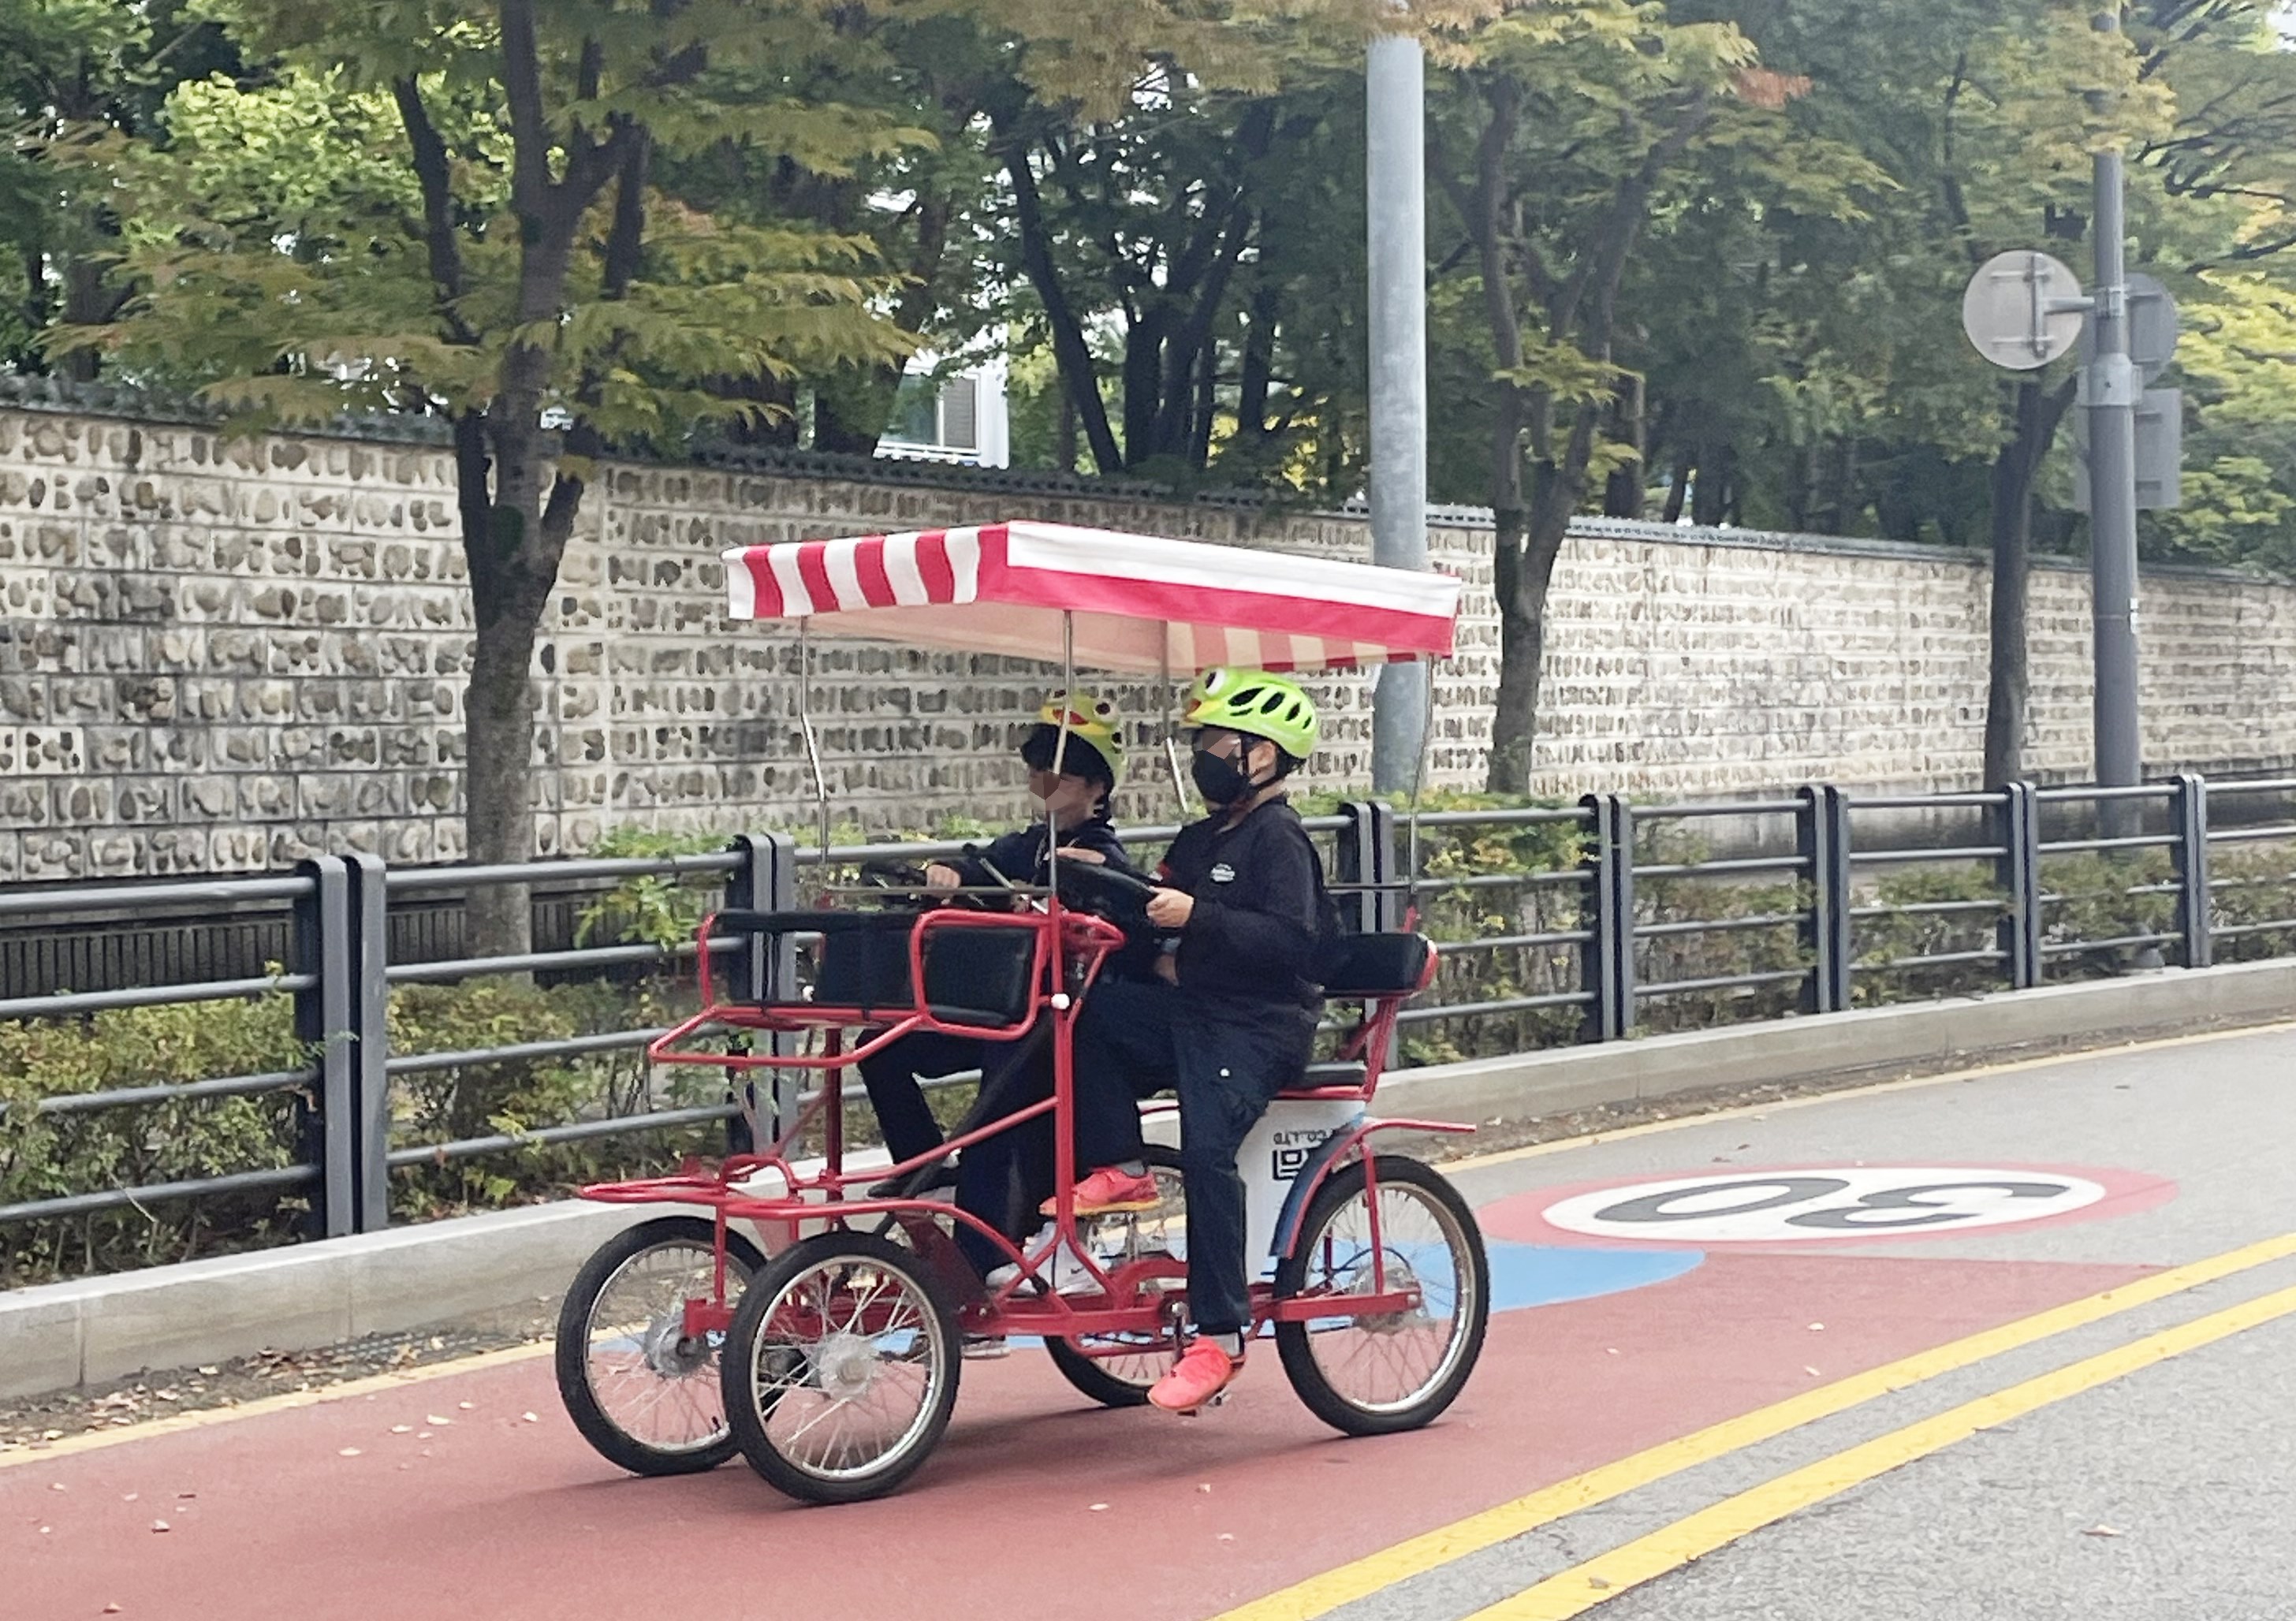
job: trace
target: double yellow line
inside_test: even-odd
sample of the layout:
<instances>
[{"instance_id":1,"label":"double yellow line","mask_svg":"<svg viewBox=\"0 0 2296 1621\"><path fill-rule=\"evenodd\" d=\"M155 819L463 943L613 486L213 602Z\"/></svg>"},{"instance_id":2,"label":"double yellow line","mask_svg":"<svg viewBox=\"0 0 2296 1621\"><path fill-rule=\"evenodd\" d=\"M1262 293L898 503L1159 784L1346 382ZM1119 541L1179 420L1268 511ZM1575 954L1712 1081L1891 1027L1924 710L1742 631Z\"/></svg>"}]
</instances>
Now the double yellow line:
<instances>
[{"instance_id":1,"label":"double yellow line","mask_svg":"<svg viewBox=\"0 0 2296 1621\"><path fill-rule=\"evenodd\" d=\"M1631 1455L1367 1556L1214 1617L1214 1621L1313 1621L1348 1603L1693 1467L1915 1385L2074 1330L2296 1255L2296 1233L2289 1233L2163 1272L1883 1365ZM1993 1426L2174 1355L2296 1312L2296 1287L2232 1306L1989 1395L1779 1478L1555 1576L1478 1613L1469 1621L1561 1621L1839 1492Z\"/></svg>"}]
</instances>

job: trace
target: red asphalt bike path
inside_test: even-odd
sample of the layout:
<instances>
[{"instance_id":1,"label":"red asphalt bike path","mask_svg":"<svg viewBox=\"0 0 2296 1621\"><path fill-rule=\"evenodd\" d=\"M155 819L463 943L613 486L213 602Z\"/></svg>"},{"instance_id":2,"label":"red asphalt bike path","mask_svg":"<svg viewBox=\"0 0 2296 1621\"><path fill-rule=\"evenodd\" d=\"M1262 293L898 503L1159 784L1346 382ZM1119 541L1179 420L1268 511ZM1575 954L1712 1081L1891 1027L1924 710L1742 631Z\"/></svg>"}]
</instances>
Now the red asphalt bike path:
<instances>
[{"instance_id":1,"label":"red asphalt bike path","mask_svg":"<svg viewBox=\"0 0 2296 1621\"><path fill-rule=\"evenodd\" d=\"M1034 1349L964 1366L955 1418L935 1457L893 1498L845 1508L801 1509L734 1461L703 1478L631 1480L588 1451L562 1413L546 1356L0 1469L0 1617L45 1621L114 1614L137 1621L314 1621L443 1617L552 1621L698 1609L797 1617L930 1616L937 1621L1005 1621L1106 1601L1132 1621L1193 1621L1591 1468L1859 1371L2107 1289L2149 1267L1771 1252L1716 1255L1669 1282L1495 1316L1480 1368L1446 1419L1417 1434L1365 1441L1336 1437L1299 1405L1264 1341L1230 1404L1195 1420L1086 1404Z\"/></svg>"}]
</instances>

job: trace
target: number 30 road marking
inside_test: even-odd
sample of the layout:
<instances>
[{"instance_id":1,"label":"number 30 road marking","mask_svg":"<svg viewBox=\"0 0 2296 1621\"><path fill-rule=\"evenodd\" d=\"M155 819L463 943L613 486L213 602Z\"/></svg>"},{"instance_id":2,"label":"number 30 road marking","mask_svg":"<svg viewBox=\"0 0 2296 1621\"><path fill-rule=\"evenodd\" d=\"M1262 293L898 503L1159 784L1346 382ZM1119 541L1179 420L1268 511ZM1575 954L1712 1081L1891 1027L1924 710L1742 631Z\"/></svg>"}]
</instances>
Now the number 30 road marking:
<instances>
[{"instance_id":1,"label":"number 30 road marking","mask_svg":"<svg viewBox=\"0 0 2296 1621\"><path fill-rule=\"evenodd\" d=\"M1711 1244L1841 1240L1863 1235L1955 1232L2063 1216L2106 1199L2108 1188L2087 1176L2043 1169L1869 1166L1693 1175L1611 1187L1571 1195L1543 1208L1543 1219L1554 1228L1598 1238Z\"/></svg>"}]
</instances>

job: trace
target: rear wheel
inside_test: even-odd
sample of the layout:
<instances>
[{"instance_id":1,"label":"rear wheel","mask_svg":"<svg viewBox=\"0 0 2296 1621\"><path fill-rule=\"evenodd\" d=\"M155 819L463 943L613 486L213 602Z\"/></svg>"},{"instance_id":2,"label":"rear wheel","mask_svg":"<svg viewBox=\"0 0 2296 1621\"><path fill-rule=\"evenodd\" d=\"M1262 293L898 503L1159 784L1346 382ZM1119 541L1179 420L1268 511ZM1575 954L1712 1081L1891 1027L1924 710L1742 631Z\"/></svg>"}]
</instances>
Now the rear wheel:
<instances>
[{"instance_id":1,"label":"rear wheel","mask_svg":"<svg viewBox=\"0 0 2296 1621\"><path fill-rule=\"evenodd\" d=\"M1378 1156L1374 1193L1368 1194L1365 1164L1359 1160L1338 1170L1316 1195L1294 1249L1277 1267L1275 1293L1279 1299L1331 1297L1337 1310L1332 1317L1277 1322L1274 1332L1283 1365L1301 1400L1319 1419L1350 1436L1392 1433L1429 1424L1452 1403L1472 1372L1487 1328L1489 1293L1488 1259L1472 1214L1457 1191L1433 1168L1407 1158ZM1419 1303L1401 1312L1347 1315L1344 1298L1372 1293L1376 1251L1385 1288L1416 1289ZM1378 1215L1378 1244L1373 1244L1374 1199Z\"/></svg>"},{"instance_id":2,"label":"rear wheel","mask_svg":"<svg viewBox=\"0 0 2296 1621\"><path fill-rule=\"evenodd\" d=\"M1145 1405L1149 1388L1173 1365L1173 1346L1168 1335L1155 1332L1101 1335L1048 1339L1046 1347L1058 1371L1081 1394L1105 1407L1120 1408ZM1185 1256L1185 1199L1178 1154L1169 1150L1151 1146L1144 1155L1160 1197L1154 1209L1103 1218L1087 1240L1108 1270L1136 1261L1162 1259L1184 1265Z\"/></svg>"},{"instance_id":3,"label":"rear wheel","mask_svg":"<svg viewBox=\"0 0 2296 1621\"><path fill-rule=\"evenodd\" d=\"M577 1275L562 1306L554 1355L562 1403L578 1431L602 1456L634 1474L660 1476L707 1471L729 1459L736 1449L722 1410L718 1367L725 1333L686 1334L686 1304L716 1301L715 1228L708 1219L677 1215L649 1221L625 1230L592 1256ZM763 1261L756 1248L738 1234L727 1232L725 1289L729 1306Z\"/></svg>"},{"instance_id":4,"label":"rear wheel","mask_svg":"<svg viewBox=\"0 0 2296 1621\"><path fill-rule=\"evenodd\" d=\"M877 1236L838 1230L802 1241L779 1255L752 1281L731 1329L721 1369L725 1405L734 1437L750 1466L769 1483L801 1501L827 1504L860 1501L890 1493L923 1462L944 1432L955 1403L961 1364L954 1321L919 1255Z\"/></svg>"}]
</instances>

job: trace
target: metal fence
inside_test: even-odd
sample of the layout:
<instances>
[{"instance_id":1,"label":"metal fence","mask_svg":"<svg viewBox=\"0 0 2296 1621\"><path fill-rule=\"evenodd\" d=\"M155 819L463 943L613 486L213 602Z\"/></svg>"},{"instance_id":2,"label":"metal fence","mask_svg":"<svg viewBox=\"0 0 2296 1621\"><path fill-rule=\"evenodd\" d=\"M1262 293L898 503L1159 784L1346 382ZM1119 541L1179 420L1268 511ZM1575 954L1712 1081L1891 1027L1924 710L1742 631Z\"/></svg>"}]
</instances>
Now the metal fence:
<instances>
[{"instance_id":1,"label":"metal fence","mask_svg":"<svg viewBox=\"0 0 2296 1621\"><path fill-rule=\"evenodd\" d=\"M1384 930L1414 920L1437 937L1446 965L1433 994L1404 1013L1407 1043L1497 1028L1514 1043L1617 1040L1646 1029L1794 1012L1821 1015L1891 997L2034 987L2054 978L2296 950L2296 779L2208 782L2189 775L2133 790L2056 788L1926 796L1856 796L1823 785L1771 798L1650 806L1595 795L1570 806L1402 815L1384 804L1356 802L1309 823L1353 929ZM117 1011L283 996L306 1062L288 1068L33 1095L0 1105L53 1118L234 1097L284 1102L292 1164L231 1167L140 1185L66 1189L0 1205L0 1224L88 1216L222 1194L277 1191L308 1198L310 1233L344 1235L389 1224L394 1175L558 1145L706 1130L740 1112L728 1097L667 1097L646 1084L619 1106L577 1109L566 1118L426 1137L413 1128L404 1098L425 1077L480 1066L596 1060L644 1048L662 1023L402 1052L392 1046L392 1001L424 986L526 976L562 981L642 972L691 980L692 938L586 937L514 956L398 960L396 914L452 913L473 890L512 884L539 893L651 883L729 906L783 911L840 896L869 862L918 863L958 852L957 843L855 845L820 851L773 833L702 855L397 870L367 855L319 857L284 875L0 891L0 921L17 929L47 918L127 918L170 906L287 907L281 973L0 1000L0 1021L87 1021ZM717 942L709 971L756 993L794 984L802 969L791 939ZM1158 847L1174 829L1138 828L1127 843Z\"/></svg>"}]
</instances>

